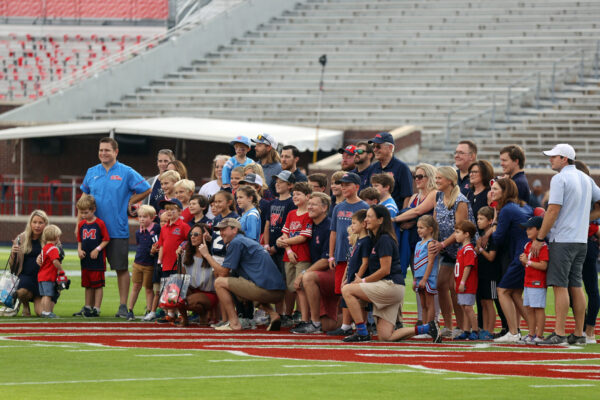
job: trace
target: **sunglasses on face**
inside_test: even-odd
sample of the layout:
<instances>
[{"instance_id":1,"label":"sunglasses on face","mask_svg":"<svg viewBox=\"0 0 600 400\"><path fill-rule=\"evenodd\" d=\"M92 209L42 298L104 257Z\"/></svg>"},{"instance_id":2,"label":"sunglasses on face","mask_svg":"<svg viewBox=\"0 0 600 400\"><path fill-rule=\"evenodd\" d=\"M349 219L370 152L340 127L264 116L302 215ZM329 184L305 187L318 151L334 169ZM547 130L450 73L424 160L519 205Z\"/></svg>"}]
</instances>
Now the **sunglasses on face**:
<instances>
[{"instance_id":1,"label":"sunglasses on face","mask_svg":"<svg viewBox=\"0 0 600 400\"><path fill-rule=\"evenodd\" d=\"M413 176L413 179L417 180L421 180L421 179L425 178L425 175L419 174L417 174Z\"/></svg>"},{"instance_id":2,"label":"sunglasses on face","mask_svg":"<svg viewBox=\"0 0 600 400\"><path fill-rule=\"evenodd\" d=\"M338 180L334 182L335 184L340 185L342 184L342 181Z\"/></svg>"},{"instance_id":3,"label":"sunglasses on face","mask_svg":"<svg viewBox=\"0 0 600 400\"><path fill-rule=\"evenodd\" d=\"M353 152L356 154L360 155L368 152L366 151L368 150L361 149L357 149Z\"/></svg>"},{"instance_id":4,"label":"sunglasses on face","mask_svg":"<svg viewBox=\"0 0 600 400\"><path fill-rule=\"evenodd\" d=\"M197 237L201 235L201 233L199 232L194 232L189 236L193 237Z\"/></svg>"}]
</instances>

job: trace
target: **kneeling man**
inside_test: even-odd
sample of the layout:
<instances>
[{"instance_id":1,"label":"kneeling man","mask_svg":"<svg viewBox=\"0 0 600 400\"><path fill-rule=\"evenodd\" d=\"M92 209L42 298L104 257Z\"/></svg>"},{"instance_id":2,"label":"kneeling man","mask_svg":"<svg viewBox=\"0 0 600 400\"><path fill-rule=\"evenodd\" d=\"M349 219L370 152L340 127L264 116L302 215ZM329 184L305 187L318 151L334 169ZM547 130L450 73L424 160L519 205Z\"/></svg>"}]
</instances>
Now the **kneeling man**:
<instances>
[{"instance_id":1,"label":"kneeling man","mask_svg":"<svg viewBox=\"0 0 600 400\"><path fill-rule=\"evenodd\" d=\"M215 281L215 291L226 313L222 318L228 320L229 324L219 328L222 330L242 330L232 297L232 293L240 300L247 300L257 302L260 308L268 313L271 321L267 330L279 330L281 325L280 316L274 310L271 304L280 302L284 297L286 286L281 274L268 253L259 243L245 236L238 221L233 218L225 218L212 228L218 229L224 242L227 246L225 259L221 265L211 256L205 242L199 248L201 253L215 271L215 275L220 276ZM238 277L229 277L230 271L235 271Z\"/></svg>"}]
</instances>

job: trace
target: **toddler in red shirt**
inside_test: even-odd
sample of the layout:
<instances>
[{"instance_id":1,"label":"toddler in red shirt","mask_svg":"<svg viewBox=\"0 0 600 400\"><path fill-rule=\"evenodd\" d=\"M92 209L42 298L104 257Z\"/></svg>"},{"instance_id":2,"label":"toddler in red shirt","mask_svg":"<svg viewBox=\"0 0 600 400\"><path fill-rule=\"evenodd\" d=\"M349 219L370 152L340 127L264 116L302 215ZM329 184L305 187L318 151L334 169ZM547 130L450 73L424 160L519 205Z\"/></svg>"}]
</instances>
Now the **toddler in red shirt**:
<instances>
[{"instance_id":1,"label":"toddler in red shirt","mask_svg":"<svg viewBox=\"0 0 600 400\"><path fill-rule=\"evenodd\" d=\"M61 231L56 225L49 225L43 230L42 237L42 243L44 246L41 255L42 262L38 274L38 285L41 298L42 296L41 305L42 311L41 318L59 318L52 312L55 304L52 299L56 297L56 280L59 272L63 272L60 259L60 252L57 245L60 241Z\"/></svg>"},{"instance_id":2,"label":"toddler in red shirt","mask_svg":"<svg viewBox=\"0 0 600 400\"><path fill-rule=\"evenodd\" d=\"M456 242L462 244L457 254L455 269L455 283L458 300L463 316L463 333L455 338L458 340L477 340L479 337L479 331L476 314L474 312L473 306L475 303L478 283L477 256L472 241L476 232L476 226L470 221L464 220L455 223L455 236Z\"/></svg>"},{"instance_id":3,"label":"toddler in red shirt","mask_svg":"<svg viewBox=\"0 0 600 400\"><path fill-rule=\"evenodd\" d=\"M526 229L527 236L530 240L525 246L524 251L519 258L525 269L523 300L523 304L526 309L526 321L529 329L529 333L522 341L529 344L534 344L543 340L543 336L545 321L546 291L547 291L546 278L549 255L548 247L545 242L542 246L536 258L530 252L533 241L538 237L538 232L543 222L543 218L539 216L534 216L521 226Z\"/></svg>"}]
</instances>

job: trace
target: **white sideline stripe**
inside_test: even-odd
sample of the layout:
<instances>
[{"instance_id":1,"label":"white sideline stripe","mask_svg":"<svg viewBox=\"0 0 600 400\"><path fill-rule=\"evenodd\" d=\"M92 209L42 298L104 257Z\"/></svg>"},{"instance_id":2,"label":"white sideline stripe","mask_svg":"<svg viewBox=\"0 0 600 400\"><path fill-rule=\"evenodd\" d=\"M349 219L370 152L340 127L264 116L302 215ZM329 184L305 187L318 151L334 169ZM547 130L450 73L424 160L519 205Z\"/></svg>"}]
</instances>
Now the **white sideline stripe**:
<instances>
[{"instance_id":1,"label":"white sideline stripe","mask_svg":"<svg viewBox=\"0 0 600 400\"><path fill-rule=\"evenodd\" d=\"M590 384L566 384L564 385L529 385L529 387L536 388L550 388L569 387L595 387L598 385Z\"/></svg>"},{"instance_id":2,"label":"white sideline stripe","mask_svg":"<svg viewBox=\"0 0 600 400\"><path fill-rule=\"evenodd\" d=\"M76 380L54 381L9 382L0 382L0 386L14 386L37 385L60 384L102 383L113 382L128 382L151 381L166 381L189 380L220 379L258 378L283 377L293 377L339 375L355 375L378 374L388 374L411 373L416 371L400 369L391 369L393 370L375 371L355 371L333 372L319 372L297 373L259 374L231 375L224 375L181 377L163 377L141 378L102 379L94 380Z\"/></svg>"},{"instance_id":3,"label":"white sideline stripe","mask_svg":"<svg viewBox=\"0 0 600 400\"><path fill-rule=\"evenodd\" d=\"M69 350L66 351L70 352L96 352L115 351L123 351L128 349L118 348L107 348L105 349L85 349Z\"/></svg>"},{"instance_id":4,"label":"white sideline stripe","mask_svg":"<svg viewBox=\"0 0 600 400\"><path fill-rule=\"evenodd\" d=\"M137 357L168 357L193 356L193 354L189 353L184 353L182 354L160 354L142 355L134 355Z\"/></svg>"},{"instance_id":5,"label":"white sideline stripe","mask_svg":"<svg viewBox=\"0 0 600 400\"><path fill-rule=\"evenodd\" d=\"M442 378L445 380L500 380L507 379L504 377L451 377L447 378Z\"/></svg>"},{"instance_id":6,"label":"white sideline stripe","mask_svg":"<svg viewBox=\"0 0 600 400\"><path fill-rule=\"evenodd\" d=\"M206 360L209 362L252 362L271 361L268 359L224 359L220 360Z\"/></svg>"},{"instance_id":7,"label":"white sideline stripe","mask_svg":"<svg viewBox=\"0 0 600 400\"><path fill-rule=\"evenodd\" d=\"M581 373L599 373L600 371L599 369L572 369L574 370L568 369L550 369L550 371L563 372L567 372L574 373L572 372Z\"/></svg>"},{"instance_id":8,"label":"white sideline stripe","mask_svg":"<svg viewBox=\"0 0 600 400\"><path fill-rule=\"evenodd\" d=\"M320 367L325 368L342 367L346 367L346 365L332 364L326 365L328 364L323 365L317 364L312 364L310 365L283 365L283 367L288 368L307 368Z\"/></svg>"}]
</instances>

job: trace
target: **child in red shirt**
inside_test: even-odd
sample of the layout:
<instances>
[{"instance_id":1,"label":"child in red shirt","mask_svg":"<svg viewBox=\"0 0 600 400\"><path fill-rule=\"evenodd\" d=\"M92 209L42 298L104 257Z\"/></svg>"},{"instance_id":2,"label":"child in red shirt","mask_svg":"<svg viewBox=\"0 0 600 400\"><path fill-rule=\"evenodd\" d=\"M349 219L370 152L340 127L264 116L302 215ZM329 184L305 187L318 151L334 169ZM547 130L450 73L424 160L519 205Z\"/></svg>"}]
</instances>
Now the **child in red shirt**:
<instances>
[{"instance_id":1,"label":"child in red shirt","mask_svg":"<svg viewBox=\"0 0 600 400\"><path fill-rule=\"evenodd\" d=\"M311 263L309 243L308 242L312 235L312 220L308 214L307 205L309 196L313 191L307 182L299 182L294 184L292 192L293 201L297 208L288 213L282 232L282 236L277 240L276 246L286 249L283 258L286 277L287 290L285 300L286 307L284 321L288 321L286 317L292 314L295 297L295 292L294 283L297 277L310 267Z\"/></svg>"},{"instance_id":2,"label":"child in red shirt","mask_svg":"<svg viewBox=\"0 0 600 400\"><path fill-rule=\"evenodd\" d=\"M158 264L161 268L161 279L177 273L177 250L184 245L191 227L181 219L180 215L182 208L181 202L177 198L172 198L168 200L160 200L159 205L167 215L169 219L168 224L161 228L158 244L159 247ZM165 319L160 320L157 322L172 322L175 317L175 312L170 309Z\"/></svg>"},{"instance_id":3,"label":"child in red shirt","mask_svg":"<svg viewBox=\"0 0 600 400\"><path fill-rule=\"evenodd\" d=\"M455 238L457 243L461 243L462 245L458 252L455 267L455 282L457 295L459 304L463 313L463 333L455 338L458 340L477 340L479 337L479 331L476 314L474 312L473 308L476 298L478 280L477 263L477 256L472 241L476 232L476 228L474 224L466 219L455 224Z\"/></svg>"},{"instance_id":4,"label":"child in red shirt","mask_svg":"<svg viewBox=\"0 0 600 400\"><path fill-rule=\"evenodd\" d=\"M530 240L525 246L524 251L519 258L525 269L523 300L523 304L526 309L526 318L529 330L529 334L522 341L529 344L534 344L543 340L543 335L545 323L546 290L546 277L549 258L548 246L544 243L541 248L537 257L533 257L530 251L533 242L538 236L538 232L543 222L543 218L539 216L534 216L521 226L526 229L527 236Z\"/></svg>"},{"instance_id":5,"label":"child in red shirt","mask_svg":"<svg viewBox=\"0 0 600 400\"><path fill-rule=\"evenodd\" d=\"M41 318L59 318L53 313L54 303L51 299L56 296L56 281L58 273L63 271L60 260L60 252L56 245L60 242L61 230L55 225L49 225L43 230L42 237L42 243L44 246L41 253L42 263L38 273L38 284L40 295L42 296L41 305L42 311Z\"/></svg>"}]
</instances>

